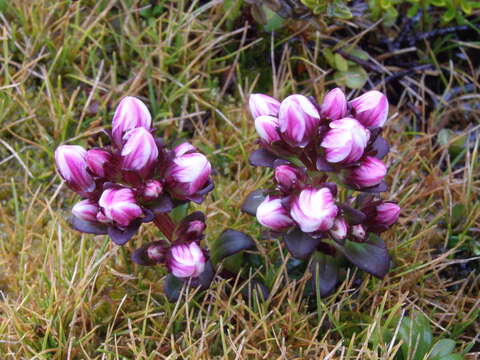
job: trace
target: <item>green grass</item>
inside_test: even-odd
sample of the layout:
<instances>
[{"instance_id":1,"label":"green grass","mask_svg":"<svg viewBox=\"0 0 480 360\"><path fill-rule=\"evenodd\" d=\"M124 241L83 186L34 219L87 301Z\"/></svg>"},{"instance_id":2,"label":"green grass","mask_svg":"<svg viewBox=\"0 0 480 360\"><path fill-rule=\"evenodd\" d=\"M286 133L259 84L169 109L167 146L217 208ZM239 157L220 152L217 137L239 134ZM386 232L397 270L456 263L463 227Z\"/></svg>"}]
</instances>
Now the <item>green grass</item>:
<instances>
[{"instance_id":1,"label":"green grass","mask_svg":"<svg viewBox=\"0 0 480 360\"><path fill-rule=\"evenodd\" d=\"M421 93L406 86L398 104L392 110L386 132L393 145L388 160L392 199L398 199L403 210L399 224L384 236L394 259L394 268L383 281L366 276L360 287L347 280L329 299L303 299L302 292L309 275L287 283L284 267L275 265L282 254L278 240L262 238L260 225L238 210L247 193L269 182L270 172L248 166L248 155L255 147L256 132L245 105L248 94L259 89L281 97L297 90L320 98L324 90L333 86L328 69L316 65L323 48L318 40L313 50L284 41L291 35L279 36L273 41L263 32L247 33L243 23L231 25L221 3L159 0L158 14L145 11L148 1L118 0L77 1L19 0L2 4L0 66L0 356L6 359L395 359L401 345L399 338L388 338L388 330L395 330L401 318L417 310L427 315L436 337L452 337L468 360L479 356L480 267L474 244L479 238L480 225L478 136L479 109L478 67L459 69L446 78L451 88L473 81L475 90L466 95L460 94L426 118L424 110L429 93L422 76L405 79L406 84L418 83ZM91 144L91 139L110 123L115 105L126 94L140 96L150 107L157 127L169 142L193 136L193 143L207 155L216 170L214 191L198 209L207 212L208 238L212 241L227 227L246 232L255 237L260 254L269 260L262 271L272 289L269 301L242 298L240 285L232 286L219 279L205 294L185 293L177 304L168 303L162 291L163 269L138 267L129 260L130 250L161 235L153 226L145 226L126 248L118 248L102 236L81 235L68 227L65 219L76 198L61 182L53 167L53 151L60 143ZM437 133L446 126L475 139L458 154L452 156L449 144L439 146L436 141ZM266 59L273 43L277 68L274 73ZM462 264L473 264L473 271L458 273ZM419 110L420 119L408 104Z\"/></svg>"}]
</instances>

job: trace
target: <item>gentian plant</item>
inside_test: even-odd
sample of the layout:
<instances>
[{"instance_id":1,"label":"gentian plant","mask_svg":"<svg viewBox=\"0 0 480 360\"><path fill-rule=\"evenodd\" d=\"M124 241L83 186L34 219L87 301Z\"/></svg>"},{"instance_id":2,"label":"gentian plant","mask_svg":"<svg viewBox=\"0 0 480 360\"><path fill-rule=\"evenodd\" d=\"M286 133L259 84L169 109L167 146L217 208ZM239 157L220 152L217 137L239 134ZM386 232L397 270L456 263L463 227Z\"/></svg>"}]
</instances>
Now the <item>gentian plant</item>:
<instances>
[{"instance_id":1,"label":"gentian plant","mask_svg":"<svg viewBox=\"0 0 480 360\"><path fill-rule=\"evenodd\" d=\"M254 247L254 242L249 236L229 228L215 241L212 254L201 244L206 226L204 213L194 212L176 224L168 214L178 206L185 206L190 202L201 203L214 186L211 177L212 168L208 159L189 143L185 142L170 149L161 138L155 136L150 112L144 103L137 98L128 96L122 99L115 112L110 133L106 131L107 145L87 150L77 145L60 145L55 152L55 161L59 173L69 187L83 199L72 207L71 226L80 232L99 235L107 234L116 245L124 245L135 235L142 224L153 222L163 234L162 239L142 246L133 252L132 259L140 265L164 265L169 272L165 284L166 295L172 302L177 299L184 283L205 289L210 285L214 275L212 260L216 264L227 257Z\"/></svg>"},{"instance_id":2,"label":"gentian plant","mask_svg":"<svg viewBox=\"0 0 480 360\"><path fill-rule=\"evenodd\" d=\"M349 102L341 89L336 88L326 94L321 105L311 98L296 94L288 96L282 102L263 94L250 95L249 105L259 137L259 148L250 155L251 165L273 168L272 184L265 189L259 189L251 193L242 206L242 210L256 217L259 223L270 231L272 236L281 237L289 253L302 264L310 264L313 289L319 291L321 296L327 296L333 292L346 273L344 265L352 264L381 279L389 270L390 259L385 242L378 236L396 222L400 213L400 208L395 202L382 200L378 195L388 189L384 179L388 168L382 160L389 151L388 142L380 135L388 116L388 100L380 91L370 91Z\"/></svg>"}]
</instances>

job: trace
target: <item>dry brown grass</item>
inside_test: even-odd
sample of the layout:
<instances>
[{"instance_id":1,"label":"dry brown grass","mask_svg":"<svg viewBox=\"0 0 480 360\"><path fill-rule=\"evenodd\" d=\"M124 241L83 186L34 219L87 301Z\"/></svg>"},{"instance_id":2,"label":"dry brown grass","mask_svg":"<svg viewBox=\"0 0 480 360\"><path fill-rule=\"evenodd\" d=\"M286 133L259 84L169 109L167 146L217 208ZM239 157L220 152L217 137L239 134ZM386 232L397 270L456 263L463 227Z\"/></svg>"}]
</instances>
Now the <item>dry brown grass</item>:
<instances>
[{"instance_id":1,"label":"dry brown grass","mask_svg":"<svg viewBox=\"0 0 480 360\"><path fill-rule=\"evenodd\" d=\"M400 319L416 310L428 316L436 334L456 339L458 353L477 342L465 358L476 359L479 355L479 258L467 250L480 235L479 170L478 135L478 69L458 71L451 77L452 87L468 79L476 85L470 95L457 95L450 103L427 114L424 77L406 78L404 94L392 112L386 134L393 144L389 158L391 197L400 201L403 211L399 224L385 236L395 262L393 269L383 282L367 276L360 286L347 280L334 295L324 300L301 298L307 277L286 283L286 269L273 265L280 253L278 241L261 239L259 225L238 211L245 194L267 182L270 173L248 166L247 157L254 147L255 131L243 105L247 95L259 86L256 70L245 66L253 48L270 40L245 36L245 29L225 30L226 17L219 4L190 5L185 1L164 2L167 9L159 17L146 19L139 16L139 1L37 1L17 0L0 17L2 29L0 125L0 352L5 359L394 359L400 345L398 337L388 340L385 329L395 329ZM83 143L109 123L113 106L125 93L143 96L155 114L155 121L169 140L187 136L194 130L194 144L207 154L217 170L215 191L199 209L208 212L209 239L215 238L226 226L247 232L256 238L260 253L270 260L264 275L272 289L269 301L245 300L240 294L241 287L218 280L204 295L186 292L179 303L169 304L162 292L163 270L139 268L128 259L132 244L120 249L101 236L81 235L69 229L64 219L75 198L55 175L52 160L53 149L63 141ZM320 97L327 83L328 69L321 69L314 61L322 49L319 42L314 51L285 46L275 59L278 65L270 92L280 97L297 90ZM473 139L458 157L449 155L449 145L439 146L435 137L443 127L452 127ZM144 227L133 243L138 244L160 236L152 227ZM299 57L310 80L297 80L295 65ZM460 218L455 218L454 209L457 204L465 206ZM471 125L452 123L453 113ZM411 109L411 105L420 110L420 119Z\"/></svg>"}]
</instances>

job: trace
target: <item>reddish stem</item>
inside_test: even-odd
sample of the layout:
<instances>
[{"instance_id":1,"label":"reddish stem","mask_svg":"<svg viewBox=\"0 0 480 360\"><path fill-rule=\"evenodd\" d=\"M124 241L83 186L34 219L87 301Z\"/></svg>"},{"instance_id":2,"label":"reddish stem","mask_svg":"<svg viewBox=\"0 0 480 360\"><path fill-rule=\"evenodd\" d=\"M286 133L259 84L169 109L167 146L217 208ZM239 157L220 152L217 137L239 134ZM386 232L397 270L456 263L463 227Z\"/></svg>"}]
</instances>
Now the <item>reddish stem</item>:
<instances>
[{"instance_id":1,"label":"reddish stem","mask_svg":"<svg viewBox=\"0 0 480 360\"><path fill-rule=\"evenodd\" d=\"M175 227L175 225L171 218L170 218L168 214L164 213L155 213L154 223L170 242L174 241L173 240L173 234Z\"/></svg>"}]
</instances>

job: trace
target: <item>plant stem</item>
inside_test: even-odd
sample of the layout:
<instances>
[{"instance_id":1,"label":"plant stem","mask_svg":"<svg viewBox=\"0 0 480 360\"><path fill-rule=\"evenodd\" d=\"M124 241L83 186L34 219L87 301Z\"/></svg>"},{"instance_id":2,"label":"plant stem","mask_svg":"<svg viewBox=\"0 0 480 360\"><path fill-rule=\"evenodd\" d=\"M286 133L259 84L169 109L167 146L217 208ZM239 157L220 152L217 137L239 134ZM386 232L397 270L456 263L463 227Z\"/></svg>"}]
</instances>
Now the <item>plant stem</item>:
<instances>
[{"instance_id":1,"label":"plant stem","mask_svg":"<svg viewBox=\"0 0 480 360\"><path fill-rule=\"evenodd\" d=\"M155 213L154 223L170 242L174 241L173 240L173 233L175 228L175 224L174 223L168 214L164 213Z\"/></svg>"}]
</instances>

